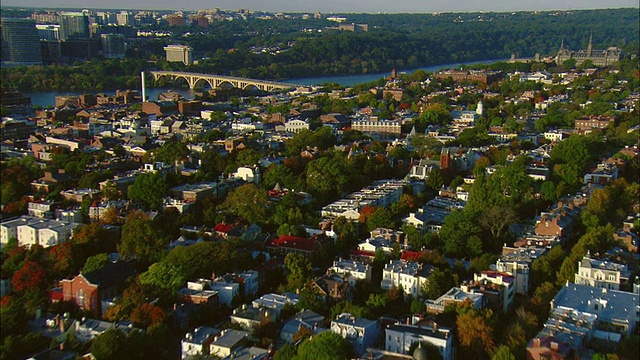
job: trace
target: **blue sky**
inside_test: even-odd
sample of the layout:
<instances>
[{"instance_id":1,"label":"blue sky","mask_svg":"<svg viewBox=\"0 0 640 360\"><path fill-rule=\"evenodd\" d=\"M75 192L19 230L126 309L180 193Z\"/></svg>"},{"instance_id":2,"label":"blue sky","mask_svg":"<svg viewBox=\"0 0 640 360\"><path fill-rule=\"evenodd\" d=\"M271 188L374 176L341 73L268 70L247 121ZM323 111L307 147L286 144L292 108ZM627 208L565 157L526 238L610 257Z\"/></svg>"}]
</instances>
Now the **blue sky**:
<instances>
[{"instance_id":1,"label":"blue sky","mask_svg":"<svg viewBox=\"0 0 640 360\"><path fill-rule=\"evenodd\" d=\"M2 0L2 6L22 6L50 8L61 7L87 8L144 9L181 9L188 10L214 8L227 9L234 9L245 8L251 10L263 10L273 12L281 11L286 12L312 12L316 10L326 13L335 12L371 13L382 12L411 12L416 13L445 12L488 11L507 11L573 9L616 8L623 7L638 7L638 0L611 0L607 1L597 0L465 0L461 1L441 0L401 0L397 1L381 0L217 0L192 0L188 1L164 0L49 0Z\"/></svg>"}]
</instances>

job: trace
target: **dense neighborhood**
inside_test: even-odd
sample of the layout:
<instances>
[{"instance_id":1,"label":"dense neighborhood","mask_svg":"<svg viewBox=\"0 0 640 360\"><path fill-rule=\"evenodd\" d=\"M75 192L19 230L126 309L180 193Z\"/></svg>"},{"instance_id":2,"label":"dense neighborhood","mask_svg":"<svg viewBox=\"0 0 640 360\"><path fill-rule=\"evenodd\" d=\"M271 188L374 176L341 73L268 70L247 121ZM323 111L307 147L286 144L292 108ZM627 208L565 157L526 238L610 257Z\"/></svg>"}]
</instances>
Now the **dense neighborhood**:
<instances>
[{"instance_id":1,"label":"dense neighborhood","mask_svg":"<svg viewBox=\"0 0 640 360\"><path fill-rule=\"evenodd\" d=\"M640 223L639 172L640 80L636 55L627 55L605 66L577 57L559 62L556 58L516 59L495 64L408 74L394 71L379 81L345 88L339 85L303 86L273 93L233 88L204 89L188 101L170 90L157 99L145 99L139 90L57 97L55 107L25 111L23 94L5 91L2 95L2 163L0 243L2 248L2 358L117 359L522 359L637 359L639 355L640 285L638 230Z\"/></svg>"}]
</instances>

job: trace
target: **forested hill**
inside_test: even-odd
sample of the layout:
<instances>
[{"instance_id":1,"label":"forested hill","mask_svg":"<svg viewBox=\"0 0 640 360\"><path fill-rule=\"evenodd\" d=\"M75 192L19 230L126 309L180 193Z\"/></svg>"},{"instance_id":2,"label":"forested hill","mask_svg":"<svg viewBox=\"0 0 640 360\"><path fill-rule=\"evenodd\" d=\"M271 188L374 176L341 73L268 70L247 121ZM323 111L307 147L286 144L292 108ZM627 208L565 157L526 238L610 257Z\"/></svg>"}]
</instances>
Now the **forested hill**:
<instances>
[{"instance_id":1,"label":"forested hill","mask_svg":"<svg viewBox=\"0 0 640 360\"><path fill-rule=\"evenodd\" d=\"M207 32L193 28L170 28L174 37L155 39L138 39L130 43L127 55L129 63L119 67L116 60L109 60L108 68L116 69L115 73L101 75L86 64L69 72L67 77L56 80L46 75L54 69L43 68L2 70L2 80L5 85L25 91L34 90L69 90L69 86L55 81L68 83L73 76L77 81L70 85L76 90L104 90L135 83L140 70L153 68L224 74L253 78L278 79L318 76L385 72L393 68L400 70L432 65L510 57L513 52L522 58L536 54L555 55L563 39L566 47L576 50L585 48L592 33L595 50L617 45L629 53L637 53L639 44L639 13L637 8L615 9L549 12L479 13L409 14L346 14L347 23L368 24L369 32L350 32L325 29L338 25L325 19L308 19L266 20L256 19L213 22ZM180 63L167 63L164 59L163 46L172 43L188 43L194 50L194 58L200 59L199 64L188 67ZM64 68L56 66L56 75L65 72ZM48 84L47 88L37 81L41 78ZM258 51L271 47L279 51ZM146 64L145 60L153 60L153 64Z\"/></svg>"}]
</instances>

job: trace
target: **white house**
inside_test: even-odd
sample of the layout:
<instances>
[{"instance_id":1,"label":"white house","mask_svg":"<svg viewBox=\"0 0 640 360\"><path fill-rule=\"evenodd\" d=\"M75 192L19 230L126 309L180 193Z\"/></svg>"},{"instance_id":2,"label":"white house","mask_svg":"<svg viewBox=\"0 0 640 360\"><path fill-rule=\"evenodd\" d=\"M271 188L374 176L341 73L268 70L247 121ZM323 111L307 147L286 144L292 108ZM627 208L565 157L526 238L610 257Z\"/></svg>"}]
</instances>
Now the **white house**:
<instances>
[{"instance_id":1,"label":"white house","mask_svg":"<svg viewBox=\"0 0 640 360\"><path fill-rule=\"evenodd\" d=\"M181 342L181 359L184 359L190 356L208 355L210 349L209 347L214 338L214 336L220 334L221 330L212 327L200 326L193 331L186 333Z\"/></svg>"},{"instance_id":2,"label":"white house","mask_svg":"<svg viewBox=\"0 0 640 360\"><path fill-rule=\"evenodd\" d=\"M297 133L304 130L309 130L310 128L309 122L304 120L296 119L291 119L285 123L285 128L286 132L288 132Z\"/></svg>"},{"instance_id":3,"label":"white house","mask_svg":"<svg viewBox=\"0 0 640 360\"><path fill-rule=\"evenodd\" d=\"M340 260L338 261L334 261L332 266L328 270L329 273L335 273L347 276L348 277L348 281L351 286L355 286L358 281L371 280L371 272L372 268L367 264L351 260Z\"/></svg>"},{"instance_id":4,"label":"white house","mask_svg":"<svg viewBox=\"0 0 640 360\"><path fill-rule=\"evenodd\" d=\"M434 322L431 327L420 327L416 325L396 324L392 325L385 329L385 350L402 354L411 355L409 351L412 345L417 342L426 342L436 347L443 360L453 360L453 333L451 329L439 326Z\"/></svg>"},{"instance_id":5,"label":"white house","mask_svg":"<svg viewBox=\"0 0 640 360\"><path fill-rule=\"evenodd\" d=\"M215 336L209 347L209 352L210 354L219 358L224 358L232 354L237 349L241 347L246 343L249 333L245 331L227 329L222 331L219 335Z\"/></svg>"},{"instance_id":6,"label":"white house","mask_svg":"<svg viewBox=\"0 0 640 360\"><path fill-rule=\"evenodd\" d=\"M381 283L381 288L385 290L389 290L393 287L397 288L402 287L406 295L412 295L415 300L422 295L422 285L426 282L429 271L423 268L422 264L415 262L409 262L402 260L390 260L383 270L383 275Z\"/></svg>"},{"instance_id":7,"label":"white house","mask_svg":"<svg viewBox=\"0 0 640 360\"><path fill-rule=\"evenodd\" d=\"M628 282L630 276L630 272L626 264L620 264L591 258L589 251L578 264L578 271L575 275L575 283L581 285L587 285L599 288L604 288L612 290L620 290L620 285Z\"/></svg>"},{"instance_id":8,"label":"white house","mask_svg":"<svg viewBox=\"0 0 640 360\"><path fill-rule=\"evenodd\" d=\"M351 343L356 353L361 354L365 352L367 348L375 345L379 336L381 331L379 326L376 321L362 318L358 318L349 313L342 313L336 317L336 319L331 322L330 330L346 339L350 343Z\"/></svg>"}]
</instances>

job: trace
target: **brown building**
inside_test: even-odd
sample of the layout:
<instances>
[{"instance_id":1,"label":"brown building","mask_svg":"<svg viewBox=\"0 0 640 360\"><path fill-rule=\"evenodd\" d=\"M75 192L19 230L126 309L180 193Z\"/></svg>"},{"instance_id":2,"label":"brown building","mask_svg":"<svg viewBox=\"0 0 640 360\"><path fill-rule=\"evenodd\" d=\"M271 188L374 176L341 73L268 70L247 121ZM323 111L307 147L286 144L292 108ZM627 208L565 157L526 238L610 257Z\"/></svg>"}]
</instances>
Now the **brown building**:
<instances>
[{"instance_id":1,"label":"brown building","mask_svg":"<svg viewBox=\"0 0 640 360\"><path fill-rule=\"evenodd\" d=\"M471 81L476 81L484 83L490 85L494 82L498 81L503 77L503 73L496 71L490 71L480 70L476 71L460 70L444 70L446 71L441 71L435 74L437 80L441 81L450 77L452 78L454 82Z\"/></svg>"},{"instance_id":2,"label":"brown building","mask_svg":"<svg viewBox=\"0 0 640 360\"><path fill-rule=\"evenodd\" d=\"M175 103L171 102L157 102L142 102L142 111L146 114L154 114L158 116L162 116L177 112L177 107Z\"/></svg>"},{"instance_id":3,"label":"brown building","mask_svg":"<svg viewBox=\"0 0 640 360\"><path fill-rule=\"evenodd\" d=\"M575 129L582 133L587 133L596 130L601 130L606 128L610 124L615 124L615 118L610 116L594 115L590 116L585 116L575 120Z\"/></svg>"},{"instance_id":4,"label":"brown building","mask_svg":"<svg viewBox=\"0 0 640 360\"><path fill-rule=\"evenodd\" d=\"M119 261L115 263L110 263L99 269L85 274L80 274L72 279L65 279L60 282L62 288L64 301L72 301L84 311L90 311L96 316L100 316L101 312L101 301L112 298L121 292L124 282L130 277L136 275L135 271L128 262Z\"/></svg>"},{"instance_id":5,"label":"brown building","mask_svg":"<svg viewBox=\"0 0 640 360\"><path fill-rule=\"evenodd\" d=\"M315 290L323 299L324 302L331 301L351 300L352 296L352 290L347 278L343 278L341 275L335 274L325 275L310 282L309 286Z\"/></svg>"},{"instance_id":6,"label":"brown building","mask_svg":"<svg viewBox=\"0 0 640 360\"><path fill-rule=\"evenodd\" d=\"M167 15L166 19L170 27L171 26L185 26L185 21L183 16L178 14Z\"/></svg>"},{"instance_id":7,"label":"brown building","mask_svg":"<svg viewBox=\"0 0 640 360\"><path fill-rule=\"evenodd\" d=\"M185 115L199 115L202 108L202 101L192 100L194 101L182 101L178 102L177 109L178 107L178 112Z\"/></svg>"},{"instance_id":8,"label":"brown building","mask_svg":"<svg viewBox=\"0 0 640 360\"><path fill-rule=\"evenodd\" d=\"M531 340L527 347L527 359L532 360L573 360L579 358L570 346L551 336L539 338L537 337Z\"/></svg>"},{"instance_id":9,"label":"brown building","mask_svg":"<svg viewBox=\"0 0 640 360\"><path fill-rule=\"evenodd\" d=\"M389 95L392 99L393 99L397 101L401 101L404 93L402 89L383 89L382 95L383 99L387 99Z\"/></svg>"}]
</instances>

